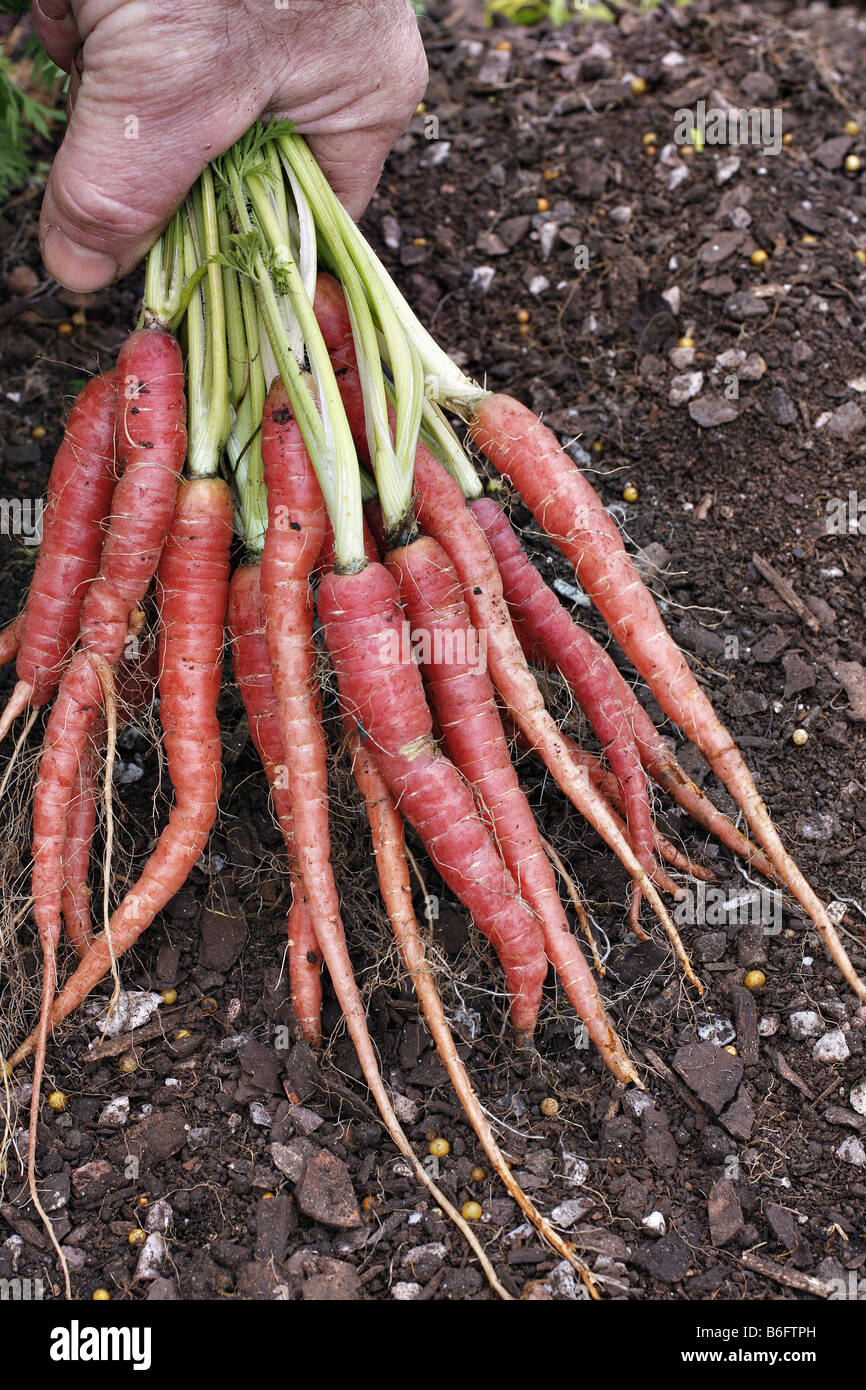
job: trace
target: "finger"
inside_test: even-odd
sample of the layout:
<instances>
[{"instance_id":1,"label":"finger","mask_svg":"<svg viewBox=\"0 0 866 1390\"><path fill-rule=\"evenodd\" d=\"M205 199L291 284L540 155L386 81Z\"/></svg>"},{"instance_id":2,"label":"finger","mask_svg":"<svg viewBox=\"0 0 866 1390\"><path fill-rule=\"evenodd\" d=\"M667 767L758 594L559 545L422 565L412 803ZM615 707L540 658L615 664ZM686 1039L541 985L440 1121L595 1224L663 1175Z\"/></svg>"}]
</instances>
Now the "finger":
<instances>
[{"instance_id":1,"label":"finger","mask_svg":"<svg viewBox=\"0 0 866 1390\"><path fill-rule=\"evenodd\" d=\"M132 270L146 254L207 163L231 145L251 124L257 113L254 109L234 108L227 118L203 101L173 101L164 88L158 88L159 108L153 109L139 101L137 114L130 113L128 94L121 90L115 98L110 83L95 81L85 69L64 139L50 171L40 218L40 245L47 270L65 287L82 292L98 289ZM213 126L220 128L221 143L213 143Z\"/></svg>"},{"instance_id":2,"label":"finger","mask_svg":"<svg viewBox=\"0 0 866 1390\"><path fill-rule=\"evenodd\" d=\"M32 13L34 26L38 39L54 63L67 72L71 70L75 54L81 44L81 38L75 17L67 0L33 0Z\"/></svg>"}]
</instances>

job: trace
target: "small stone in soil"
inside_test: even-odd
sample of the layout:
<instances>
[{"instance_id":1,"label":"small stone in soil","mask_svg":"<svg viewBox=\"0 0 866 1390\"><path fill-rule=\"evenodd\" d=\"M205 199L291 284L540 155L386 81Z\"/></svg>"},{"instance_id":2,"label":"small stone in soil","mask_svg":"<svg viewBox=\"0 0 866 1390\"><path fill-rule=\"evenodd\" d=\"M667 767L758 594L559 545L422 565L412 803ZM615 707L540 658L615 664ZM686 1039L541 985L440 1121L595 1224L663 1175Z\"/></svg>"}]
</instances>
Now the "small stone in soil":
<instances>
[{"instance_id":1,"label":"small stone in soil","mask_svg":"<svg viewBox=\"0 0 866 1390\"><path fill-rule=\"evenodd\" d=\"M693 421L703 428L710 428L726 424L738 418L739 412L736 406L730 401L721 397L705 396L689 402L689 414Z\"/></svg>"},{"instance_id":2,"label":"small stone in soil","mask_svg":"<svg viewBox=\"0 0 866 1390\"><path fill-rule=\"evenodd\" d=\"M361 1225L361 1216L346 1165L338 1158L327 1150L319 1150L306 1164L304 1173L295 1191L299 1209L306 1215L323 1225L339 1229L349 1229Z\"/></svg>"},{"instance_id":3,"label":"small stone in soil","mask_svg":"<svg viewBox=\"0 0 866 1390\"><path fill-rule=\"evenodd\" d=\"M733 1184L728 1178L722 1177L713 1182L708 1201L708 1215L711 1239L714 1246L720 1247L728 1243L738 1235L744 1224L742 1208Z\"/></svg>"},{"instance_id":4,"label":"small stone in soil","mask_svg":"<svg viewBox=\"0 0 866 1390\"><path fill-rule=\"evenodd\" d=\"M836 1156L843 1161L858 1167L866 1167L866 1150L862 1141L854 1136L849 1136L836 1149Z\"/></svg>"},{"instance_id":5,"label":"small stone in soil","mask_svg":"<svg viewBox=\"0 0 866 1390\"><path fill-rule=\"evenodd\" d=\"M673 1232L648 1245L643 1245L632 1254L632 1262L642 1269L652 1277L668 1284L677 1283L684 1278L690 1267L691 1261L691 1253L688 1246L681 1236Z\"/></svg>"},{"instance_id":6,"label":"small stone in soil","mask_svg":"<svg viewBox=\"0 0 866 1390\"><path fill-rule=\"evenodd\" d=\"M694 1043L679 1049L673 1058L673 1066L693 1092L717 1115L734 1096L743 1076L743 1062L741 1058L730 1054L710 1043Z\"/></svg>"},{"instance_id":7,"label":"small stone in soil","mask_svg":"<svg viewBox=\"0 0 866 1390\"><path fill-rule=\"evenodd\" d=\"M843 1062L850 1057L850 1051L844 1033L839 1029L834 1029L826 1033L813 1044L812 1054L815 1060L824 1063L832 1063Z\"/></svg>"},{"instance_id":8,"label":"small stone in soil","mask_svg":"<svg viewBox=\"0 0 866 1390\"><path fill-rule=\"evenodd\" d=\"M824 1021L817 1012L809 1010L792 1012L788 1017L787 1025L792 1037L796 1040L804 1040L808 1038L820 1036L825 1030Z\"/></svg>"}]
</instances>

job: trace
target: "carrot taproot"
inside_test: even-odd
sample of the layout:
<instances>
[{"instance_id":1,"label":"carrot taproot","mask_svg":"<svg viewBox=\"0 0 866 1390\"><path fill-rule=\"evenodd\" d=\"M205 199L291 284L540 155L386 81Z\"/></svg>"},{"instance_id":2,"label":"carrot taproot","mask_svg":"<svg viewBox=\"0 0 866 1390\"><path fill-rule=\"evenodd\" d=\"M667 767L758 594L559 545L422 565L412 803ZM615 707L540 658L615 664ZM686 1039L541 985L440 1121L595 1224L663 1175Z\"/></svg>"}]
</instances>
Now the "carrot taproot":
<instances>
[{"instance_id":1,"label":"carrot taproot","mask_svg":"<svg viewBox=\"0 0 866 1390\"><path fill-rule=\"evenodd\" d=\"M198 478L180 484L176 511L159 565L160 607L160 712L169 777L175 794L167 823L135 884L130 888L111 917L109 928L94 938L78 966L59 991L48 1016L54 1025L78 1007L113 964L137 939L181 887L204 850L215 818L221 782L221 740L216 710L221 680L221 656L229 577L229 553L233 521L231 497L226 483L216 478ZM39 846L34 851L34 913L45 897L52 911L51 924L59 923L60 873L47 859L43 844L60 856L65 840L65 816L56 814L55 803L64 811L73 776L64 768L59 775L48 768L42 781L49 804L34 809L34 845L39 831ZM95 674L82 692L71 683L107 664L104 658L81 649L64 675L48 728L53 733L64 728L64 718L77 721L61 744L68 763L76 760L101 708ZM29 1054L35 1037L31 1035L12 1056L11 1066Z\"/></svg>"},{"instance_id":2,"label":"carrot taproot","mask_svg":"<svg viewBox=\"0 0 866 1390\"><path fill-rule=\"evenodd\" d=\"M547 968L539 926L523 901L476 810L471 791L432 738L432 724L419 673L408 650L399 591L393 578L382 565L368 563L362 571L352 574L327 573L320 583L317 604L344 708L364 732L377 763L408 822L418 831L439 874L470 912L475 924L494 946L507 978L514 1029L520 1038L532 1036Z\"/></svg>"},{"instance_id":3,"label":"carrot taproot","mask_svg":"<svg viewBox=\"0 0 866 1390\"><path fill-rule=\"evenodd\" d=\"M515 1178L495 1138L456 1046L427 960L421 933L413 907L402 818L370 751L365 748L351 720L344 721L355 779L364 801L370 827L380 889L403 963L408 971L432 1037L456 1093L488 1159L519 1208L552 1248L584 1276L585 1268L575 1256L573 1247L563 1240L540 1213Z\"/></svg>"},{"instance_id":4,"label":"carrot taproot","mask_svg":"<svg viewBox=\"0 0 866 1390\"><path fill-rule=\"evenodd\" d=\"M545 531L574 566L579 582L606 622L612 634L640 675L646 680L662 709L698 748L742 810L751 832L765 852L777 881L787 887L810 917L844 978L861 999L866 1000L866 983L858 976L826 908L784 846L738 748L694 676L684 656L667 631L654 600L629 558L619 529L594 490L549 429L524 405L504 395L489 395L480 402L470 422L470 432L476 444L506 479L513 483Z\"/></svg>"},{"instance_id":5,"label":"carrot taproot","mask_svg":"<svg viewBox=\"0 0 866 1390\"><path fill-rule=\"evenodd\" d=\"M0 632L0 668L16 657L20 649L21 639L21 632L25 615L21 613Z\"/></svg>"},{"instance_id":6,"label":"carrot taproot","mask_svg":"<svg viewBox=\"0 0 866 1390\"><path fill-rule=\"evenodd\" d=\"M4 737L13 720L29 705L43 706L54 694L79 632L79 615L88 587L98 571L106 521L116 481L114 436L115 420L115 376L111 373L92 378L73 403L62 441L52 467L42 522L42 537L22 619L16 667L18 680L0 720L0 740Z\"/></svg>"},{"instance_id":7,"label":"carrot taproot","mask_svg":"<svg viewBox=\"0 0 866 1390\"><path fill-rule=\"evenodd\" d=\"M273 682L267 641L265 605L261 590L261 563L253 560L239 566L232 577L229 596L228 629L232 646L234 673L247 716L251 736L267 777L274 809L287 850L292 898L287 922L289 974L292 1003L306 1041L316 1048L321 1044L321 958L298 869L291 802L286 774L286 759L280 730L278 702Z\"/></svg>"},{"instance_id":8,"label":"carrot taproot","mask_svg":"<svg viewBox=\"0 0 866 1390\"><path fill-rule=\"evenodd\" d=\"M535 913L541 927L546 955L562 980L567 995L606 1064L620 1081L639 1080L605 1011L598 989L577 943L570 932L551 866L530 808L513 767L486 664L483 640L472 626L456 572L439 544L430 537L422 537L387 555L386 563L398 583L433 712L437 716L449 757L476 792L491 825L495 841L522 897Z\"/></svg>"},{"instance_id":9,"label":"carrot taproot","mask_svg":"<svg viewBox=\"0 0 866 1390\"><path fill-rule=\"evenodd\" d=\"M537 749L560 787L620 860L653 907L689 980L702 991L680 936L649 876L635 855L608 805L573 761L556 724L547 711L512 624L496 562L480 526L467 507L461 489L429 451L419 443L415 456L416 515L423 528L440 542L458 574L475 629L485 632L490 669L494 684L533 748ZM367 460L365 424L356 361L347 338L347 310L337 283L320 276L316 296L316 313L326 345L339 354L339 386L350 427L361 457Z\"/></svg>"},{"instance_id":10,"label":"carrot taproot","mask_svg":"<svg viewBox=\"0 0 866 1390\"><path fill-rule=\"evenodd\" d=\"M608 656L587 631L573 621L531 563L502 509L492 499L484 498L468 503L491 547L502 578L504 593L512 613L517 613L519 624L565 676L597 737L621 788L632 849L649 874L653 864L653 829L646 780L629 717L633 700L624 698L612 674L616 669ZM633 920L639 900L636 892L632 904Z\"/></svg>"},{"instance_id":11,"label":"carrot taproot","mask_svg":"<svg viewBox=\"0 0 866 1390\"><path fill-rule=\"evenodd\" d=\"M580 685L588 668L607 691L606 701L613 704L615 719L626 726L642 764L661 788L669 792L681 807L732 850L765 876L774 876L765 855L717 809L684 772L606 650L572 618L532 564L502 510L490 498L472 502L470 507L482 526L497 559L514 626L528 659L540 661L559 669L591 719L591 704L586 707Z\"/></svg>"}]
</instances>

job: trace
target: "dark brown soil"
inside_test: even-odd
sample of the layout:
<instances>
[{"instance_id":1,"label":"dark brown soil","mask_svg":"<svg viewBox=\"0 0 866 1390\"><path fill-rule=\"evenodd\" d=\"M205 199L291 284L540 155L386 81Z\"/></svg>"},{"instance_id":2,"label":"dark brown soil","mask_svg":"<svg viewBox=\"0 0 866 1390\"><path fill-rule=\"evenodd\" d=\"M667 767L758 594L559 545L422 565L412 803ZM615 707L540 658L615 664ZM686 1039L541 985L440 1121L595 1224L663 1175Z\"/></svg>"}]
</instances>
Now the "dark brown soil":
<instances>
[{"instance_id":1,"label":"dark brown soil","mask_svg":"<svg viewBox=\"0 0 866 1390\"><path fill-rule=\"evenodd\" d=\"M866 143L866 24L859 10L697 4L611 24L483 31L438 5L423 23L432 69L426 105L394 152L365 225L421 316L468 370L530 402L574 447L636 546L648 547L670 624L747 756L783 836L824 898L847 906L842 924L853 959L866 970L866 711L864 707L866 478L861 337L866 306L866 195L842 161ZM526 1190L567 1229L609 1298L677 1300L865 1297L866 1120L847 1099L865 1074L866 1017L798 913L786 911L778 932L699 917L683 929L707 989L698 1003L661 948L631 945L624 930L625 879L528 757L520 768L543 825L579 879L609 958L604 990L648 1082L648 1106L622 1093L580 1043L569 1008L551 982L532 1064L514 1057L497 972L447 895L432 929L444 997L476 1085ZM49 1056L49 1080L69 1096L65 1114L43 1107L38 1164L81 1299L103 1286L115 1298L491 1299L468 1249L400 1165L371 1108L331 996L326 999L327 1050L318 1061L296 1042L281 969L287 892L280 843L232 689L223 694L227 781L209 857L122 969L125 988L178 990L157 1031L122 1046L138 1069L122 1073L117 1055L86 1056L98 1027L83 1017L59 1032ZM517 1295L568 1300L580 1293L490 1177L471 1179L481 1152L453 1097L389 944L358 806L342 763L336 766L335 845L352 949L387 1083L406 1101L407 1130L421 1153L435 1134L451 1141L439 1178L453 1199L483 1204L480 1232L502 1281ZM70 397L97 364L110 364L135 317L140 286L131 281L83 301L44 282L26 301L6 291L0 368L4 498L34 498L44 485ZM775 156L751 145L684 153L674 142L674 112L698 100L781 109L788 142ZM0 1278L42 1279L45 1297L59 1293L58 1272L9 1148L0 1204ZM119 787L122 854L142 859L152 841L160 762L144 736L121 751L140 779ZM0 216L1 281L22 264L38 270L36 189L23 192ZM733 889L745 886L742 870L675 815L667 827ZM16 611L33 551L3 537L3 615ZM131 1229L168 1223L158 1277L139 1277ZM7 905L26 907L26 841L10 830L6 840ZM567 583L573 578L517 502L513 509L544 573ZM673 379L700 370L704 380L691 403L670 404ZM827 1060L793 1015L807 1013L844 1060ZM799 613L768 582L755 561L772 564L801 600ZM23 911L17 934L27 972L36 975L31 921ZM480 79L506 33L513 51L501 54L498 83ZM126 1124L101 1121L105 1105L128 1096ZM744 971L760 966L767 981L758 994L743 988ZM700 782L707 769L684 748L683 759ZM845 122L858 117L865 135L845 137ZM326 1180L348 1174L355 1197ZM478 285L480 266L495 272L486 293ZM845 507L842 534L826 524ZM554 684L550 694L580 733Z\"/></svg>"}]
</instances>

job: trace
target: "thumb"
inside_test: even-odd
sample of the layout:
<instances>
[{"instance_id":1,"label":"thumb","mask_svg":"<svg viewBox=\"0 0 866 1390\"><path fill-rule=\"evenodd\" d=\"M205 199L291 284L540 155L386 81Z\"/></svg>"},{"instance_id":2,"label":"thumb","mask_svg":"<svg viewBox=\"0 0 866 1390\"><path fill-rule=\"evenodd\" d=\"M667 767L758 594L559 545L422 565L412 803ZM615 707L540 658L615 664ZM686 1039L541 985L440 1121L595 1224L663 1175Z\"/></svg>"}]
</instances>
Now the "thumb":
<instances>
[{"instance_id":1,"label":"thumb","mask_svg":"<svg viewBox=\"0 0 866 1390\"><path fill-rule=\"evenodd\" d=\"M99 289L133 269L147 252L209 160L233 143L251 123L255 112L237 111L228 126L222 120L218 147L213 146L211 132L185 115L183 101L173 102L162 85L159 110L149 109L143 100L130 99L128 90L114 91L90 79L86 68L65 135L50 171L40 218L40 246L47 271L66 288L84 292ZM201 113L212 121L214 112Z\"/></svg>"}]
</instances>

